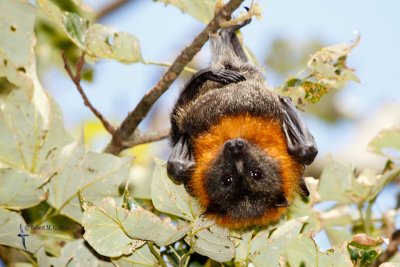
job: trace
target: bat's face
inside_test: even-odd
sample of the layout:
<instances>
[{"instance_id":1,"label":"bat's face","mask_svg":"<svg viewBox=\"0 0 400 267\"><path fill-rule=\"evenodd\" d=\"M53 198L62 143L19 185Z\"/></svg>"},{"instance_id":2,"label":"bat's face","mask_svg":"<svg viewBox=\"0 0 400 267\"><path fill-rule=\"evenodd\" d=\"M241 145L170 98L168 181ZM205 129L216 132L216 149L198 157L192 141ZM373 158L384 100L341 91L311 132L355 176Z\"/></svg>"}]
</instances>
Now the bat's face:
<instances>
[{"instance_id":1,"label":"bat's face","mask_svg":"<svg viewBox=\"0 0 400 267\"><path fill-rule=\"evenodd\" d=\"M244 115L245 116L226 117L204 134L198 137L194 146L196 165L190 181L191 192L198 198L206 213L220 225L231 228L239 228L254 225L262 225L278 220L286 211L288 203L292 202L299 187L299 182L303 173L303 165L299 163L288 154L286 141L278 121Z\"/></svg>"},{"instance_id":2,"label":"bat's face","mask_svg":"<svg viewBox=\"0 0 400 267\"><path fill-rule=\"evenodd\" d=\"M244 139L238 138L225 141L218 156L206 174L205 189L209 197L209 204L207 208L207 212L213 214L227 216L237 220L244 219L258 218L264 215L268 208L273 208L288 205L282 192L282 183L280 166L277 162L256 145Z\"/></svg>"}]
</instances>

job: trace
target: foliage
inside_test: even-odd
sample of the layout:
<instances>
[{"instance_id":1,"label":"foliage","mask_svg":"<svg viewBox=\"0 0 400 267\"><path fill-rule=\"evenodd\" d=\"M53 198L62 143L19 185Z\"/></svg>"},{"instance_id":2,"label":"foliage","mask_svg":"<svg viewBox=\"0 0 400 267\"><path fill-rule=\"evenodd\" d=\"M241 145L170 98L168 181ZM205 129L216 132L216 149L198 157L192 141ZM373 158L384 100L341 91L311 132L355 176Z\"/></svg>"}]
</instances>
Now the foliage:
<instances>
[{"instance_id":1,"label":"foliage","mask_svg":"<svg viewBox=\"0 0 400 267\"><path fill-rule=\"evenodd\" d=\"M197 200L190 196L182 185L175 185L167 176L165 162L156 158L152 179L145 179L144 188L151 188L150 193L139 197L134 193L139 174L131 157L122 157L88 151L81 139L76 141L64 130L61 116L57 105L41 86L37 77L34 48L35 42L34 22L36 9L55 25L59 34L73 43L94 61L105 58L127 63L143 62L138 41L132 34L117 32L83 17L82 3L76 0L72 3L76 11L67 12L48 0L38 0L35 7L26 1L4 0L0 2L0 19L4 27L0 27L0 187L0 245L11 251L20 251L33 265L48 266L139 266L176 265L185 266L205 261L210 265L216 262L223 262L230 266L246 266L251 263L256 266L365 266L373 263L382 251L382 236L386 236L397 210L385 211L380 217L372 214L372 207L378 195L400 173L399 158L399 129L385 129L370 145L371 150L389 158L392 162L381 174L371 170L357 171L353 165L332 160L327 163L319 180L309 177L305 180L311 193L310 199L297 199L287 217L274 225L239 231L230 231L216 225L204 216ZM304 78L291 78L277 90L296 99L300 106L319 101L320 97L329 91L341 87L349 80L358 80L353 70L346 67L345 60L359 39L352 44L323 48L313 55L307 65L308 75ZM211 18L215 1L162 1L171 3L205 23ZM332 246L328 251L321 251L313 238L318 231L325 231ZM20 225L27 235L25 249L19 237ZM397 266L385 263L381 266Z\"/></svg>"},{"instance_id":2,"label":"foliage","mask_svg":"<svg viewBox=\"0 0 400 267\"><path fill-rule=\"evenodd\" d=\"M346 62L348 56L351 51L359 42L361 36L357 36L353 43L349 44L342 44L326 47L319 50L311 56L304 71L306 76L303 78L298 77L290 78L281 86L277 88L279 93L292 97L298 108L302 108L309 103L317 103L323 95L332 90L336 90L343 87L349 81L354 81L359 82L359 78L355 75L354 70L347 67Z\"/></svg>"}]
</instances>

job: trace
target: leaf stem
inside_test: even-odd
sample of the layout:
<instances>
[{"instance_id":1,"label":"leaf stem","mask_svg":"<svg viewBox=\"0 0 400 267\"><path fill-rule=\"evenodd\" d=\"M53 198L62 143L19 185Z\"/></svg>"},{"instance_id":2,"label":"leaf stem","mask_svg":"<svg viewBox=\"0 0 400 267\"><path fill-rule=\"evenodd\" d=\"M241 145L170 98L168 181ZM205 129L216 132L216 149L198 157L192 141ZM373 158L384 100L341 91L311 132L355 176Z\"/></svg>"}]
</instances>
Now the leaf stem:
<instances>
[{"instance_id":1,"label":"leaf stem","mask_svg":"<svg viewBox=\"0 0 400 267\"><path fill-rule=\"evenodd\" d=\"M364 227L364 231L367 235L369 234L369 230L367 228L367 223L363 213L363 205L364 204L360 203L357 205L360 216L360 219L362 223L363 229Z\"/></svg>"},{"instance_id":2,"label":"leaf stem","mask_svg":"<svg viewBox=\"0 0 400 267\"><path fill-rule=\"evenodd\" d=\"M148 61L145 61L145 64L157 66L166 67L171 67L172 65L172 63L166 62L149 61ZM194 69L189 67L185 66L183 70L184 71L191 73L195 73L198 71Z\"/></svg>"},{"instance_id":3,"label":"leaf stem","mask_svg":"<svg viewBox=\"0 0 400 267\"><path fill-rule=\"evenodd\" d=\"M190 250L189 252L185 253L181 259L179 265L179 267L187 267L190 259L190 257L192 253Z\"/></svg>"},{"instance_id":4,"label":"leaf stem","mask_svg":"<svg viewBox=\"0 0 400 267\"><path fill-rule=\"evenodd\" d=\"M190 257L194 252L193 247L193 246L191 243L189 251L184 254L180 260L179 265L179 267L187 267L189 263Z\"/></svg>"},{"instance_id":5,"label":"leaf stem","mask_svg":"<svg viewBox=\"0 0 400 267\"><path fill-rule=\"evenodd\" d=\"M366 214L365 223L365 227L367 231L366 234L369 234L371 229L372 213L372 207L374 200L372 200L367 203Z\"/></svg>"},{"instance_id":6,"label":"leaf stem","mask_svg":"<svg viewBox=\"0 0 400 267\"><path fill-rule=\"evenodd\" d=\"M51 205L48 210L46 212L42 218L32 224L36 224L40 225L46 221L53 216L49 216L53 214L51 214L54 210L54 209Z\"/></svg>"},{"instance_id":7,"label":"leaf stem","mask_svg":"<svg viewBox=\"0 0 400 267\"><path fill-rule=\"evenodd\" d=\"M37 267L38 265L31 255L28 253L22 250L21 250L18 249L18 250L33 266Z\"/></svg>"},{"instance_id":8,"label":"leaf stem","mask_svg":"<svg viewBox=\"0 0 400 267\"><path fill-rule=\"evenodd\" d=\"M181 258L181 257L178 253L173 246L174 245L171 245L169 246L172 251L178 259L180 262Z\"/></svg>"},{"instance_id":9,"label":"leaf stem","mask_svg":"<svg viewBox=\"0 0 400 267\"><path fill-rule=\"evenodd\" d=\"M161 255L156 251L154 247L153 242L148 242L148 246L153 255L156 257L159 263L162 267L167 267L167 266L164 260L163 260Z\"/></svg>"}]
</instances>

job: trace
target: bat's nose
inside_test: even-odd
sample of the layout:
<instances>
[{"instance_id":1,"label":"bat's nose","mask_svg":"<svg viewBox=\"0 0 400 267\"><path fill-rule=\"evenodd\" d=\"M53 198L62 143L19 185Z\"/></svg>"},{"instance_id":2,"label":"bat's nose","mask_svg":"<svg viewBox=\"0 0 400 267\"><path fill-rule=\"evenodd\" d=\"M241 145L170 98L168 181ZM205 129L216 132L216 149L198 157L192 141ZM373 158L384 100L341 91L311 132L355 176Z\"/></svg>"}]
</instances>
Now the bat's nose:
<instances>
[{"instance_id":1,"label":"bat's nose","mask_svg":"<svg viewBox=\"0 0 400 267\"><path fill-rule=\"evenodd\" d=\"M244 144L245 146L243 139L239 138L235 138L235 139L228 140L225 144L225 148L234 155L238 155L242 153L244 149Z\"/></svg>"}]
</instances>

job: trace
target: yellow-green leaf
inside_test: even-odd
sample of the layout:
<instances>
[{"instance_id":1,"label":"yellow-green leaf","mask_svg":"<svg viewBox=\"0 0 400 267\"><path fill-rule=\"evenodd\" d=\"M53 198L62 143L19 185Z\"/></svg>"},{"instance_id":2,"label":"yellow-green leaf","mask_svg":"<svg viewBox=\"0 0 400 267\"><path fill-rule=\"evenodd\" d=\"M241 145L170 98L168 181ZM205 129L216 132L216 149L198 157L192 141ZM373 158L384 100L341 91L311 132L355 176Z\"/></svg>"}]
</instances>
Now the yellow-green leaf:
<instances>
[{"instance_id":1,"label":"yellow-green leaf","mask_svg":"<svg viewBox=\"0 0 400 267\"><path fill-rule=\"evenodd\" d=\"M235 247L233 242L229 238L229 230L225 228L220 227L210 220L200 215L196 220L191 230L191 234L186 237L185 240L192 248L196 252L200 254L208 257L218 262L225 262L230 260L234 257L235 253Z\"/></svg>"},{"instance_id":2,"label":"yellow-green leaf","mask_svg":"<svg viewBox=\"0 0 400 267\"><path fill-rule=\"evenodd\" d=\"M18 210L23 209L34 206L38 204L46 198L45 191L41 188L42 184L46 182L47 179L37 175L22 171L11 169L0 169L0 206L10 209L14 209Z\"/></svg>"},{"instance_id":3,"label":"yellow-green leaf","mask_svg":"<svg viewBox=\"0 0 400 267\"><path fill-rule=\"evenodd\" d=\"M389 129L385 129L383 130L370 142L368 146L370 150L374 152L382 155L389 158L394 159L399 159L400 157L400 128L391 128Z\"/></svg>"},{"instance_id":4,"label":"yellow-green leaf","mask_svg":"<svg viewBox=\"0 0 400 267\"><path fill-rule=\"evenodd\" d=\"M43 246L43 242L35 235L31 232L27 231L29 230L26 226L26 222L20 214L1 208L0 209L0 244L16 248L21 250L25 250L22 242L22 238L17 235L21 233L20 230L20 225L23 230L23 234L30 235L25 237L25 242L26 250L34 254L39 248Z\"/></svg>"},{"instance_id":5,"label":"yellow-green leaf","mask_svg":"<svg viewBox=\"0 0 400 267\"><path fill-rule=\"evenodd\" d=\"M155 168L152 181L152 188L151 192L152 198L153 203L157 210L167 213L172 214L189 221L194 221L196 217L200 214L201 209L198 201L187 193L185 189L184 185L177 185L173 183L167 174L166 167L166 163L159 159L155 159Z\"/></svg>"},{"instance_id":6,"label":"yellow-green leaf","mask_svg":"<svg viewBox=\"0 0 400 267\"><path fill-rule=\"evenodd\" d=\"M162 2L166 4L172 5L178 8L183 12L187 13L196 19L204 23L208 23L212 18L214 14L215 4L216 6L216 0L204 0L200 1L184 0L159 0Z\"/></svg>"},{"instance_id":7,"label":"yellow-green leaf","mask_svg":"<svg viewBox=\"0 0 400 267\"><path fill-rule=\"evenodd\" d=\"M189 228L188 224L181 221L177 224L172 222L169 218L161 218L150 212L138 206L134 206L131 210L123 209L112 197L107 197L98 204L93 206L89 206L84 212L82 223L85 229L84 239L100 254L111 257L116 257L132 253L137 248L143 245L147 241L151 241L160 246L164 246L172 243L182 238L187 232Z\"/></svg>"},{"instance_id":8,"label":"yellow-green leaf","mask_svg":"<svg viewBox=\"0 0 400 267\"><path fill-rule=\"evenodd\" d=\"M132 34L123 32L119 32L100 24L92 24L87 20L74 13L64 12L62 11L49 0L38 0L38 5L41 11L42 11L46 14L48 18L61 28L78 47L85 51L88 56L94 59L112 59L124 63L132 63L144 61L143 60L140 49L140 45L138 39Z\"/></svg>"},{"instance_id":9,"label":"yellow-green leaf","mask_svg":"<svg viewBox=\"0 0 400 267\"><path fill-rule=\"evenodd\" d=\"M64 147L54 161L56 172L52 177L50 181L45 187L49 192L48 203L58 210L62 214L64 214L80 223L82 216L82 209L78 197L80 191L87 201L99 201L107 196L119 196L118 189L120 184L127 179L131 158L121 158L108 154L101 154L88 151L84 146L81 141L77 141Z\"/></svg>"}]
</instances>

